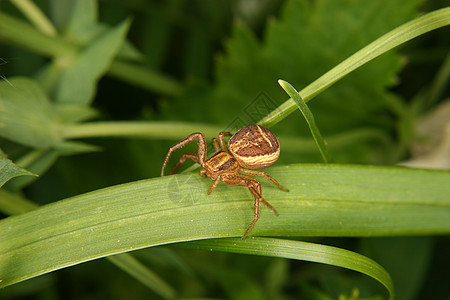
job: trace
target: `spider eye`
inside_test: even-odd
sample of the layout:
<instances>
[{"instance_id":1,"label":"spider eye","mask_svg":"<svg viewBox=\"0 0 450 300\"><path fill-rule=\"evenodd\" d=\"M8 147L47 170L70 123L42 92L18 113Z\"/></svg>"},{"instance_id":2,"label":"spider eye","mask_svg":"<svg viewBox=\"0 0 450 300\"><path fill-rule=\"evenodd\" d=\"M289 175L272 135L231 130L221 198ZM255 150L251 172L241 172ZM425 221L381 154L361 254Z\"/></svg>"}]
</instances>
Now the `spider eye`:
<instances>
[{"instance_id":1,"label":"spider eye","mask_svg":"<svg viewBox=\"0 0 450 300\"><path fill-rule=\"evenodd\" d=\"M274 134L266 128L258 125L249 125L242 128L232 136L228 143L228 147L230 151L242 167L252 169L258 169L270 166L278 159L280 152L280 146L278 140Z\"/></svg>"}]
</instances>

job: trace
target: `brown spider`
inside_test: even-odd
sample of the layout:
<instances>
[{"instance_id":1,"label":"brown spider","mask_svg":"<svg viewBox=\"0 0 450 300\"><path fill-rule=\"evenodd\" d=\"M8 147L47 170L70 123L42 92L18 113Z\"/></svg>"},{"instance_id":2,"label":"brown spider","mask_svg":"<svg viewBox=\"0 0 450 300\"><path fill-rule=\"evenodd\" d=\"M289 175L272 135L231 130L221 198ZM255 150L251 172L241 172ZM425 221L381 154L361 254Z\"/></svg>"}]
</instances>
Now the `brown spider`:
<instances>
[{"instance_id":1,"label":"brown spider","mask_svg":"<svg viewBox=\"0 0 450 300\"><path fill-rule=\"evenodd\" d=\"M230 132L220 132L217 139L212 140L215 153L211 158L206 159L207 149L206 141L203 133L193 133L186 138L172 146L169 150L162 167L161 176L164 176L164 170L173 151L181 148L198 138L198 154L189 153L183 154L169 174L173 174L182 166L186 159L190 159L201 165L203 169L198 173L203 177L207 176L215 181L208 191L208 195L213 191L221 180L226 184L238 186L247 186L249 190L254 196L254 220L245 234L242 238L246 238L254 227L259 218L260 208L261 201L265 204L278 216L277 210L263 198L261 184L255 179L246 175L257 176L262 176L282 190L287 191L289 190L283 187L274 179L264 172L250 169L259 169L270 166L278 159L280 152L280 148L279 143L275 135L267 129L258 125L249 125L242 128L232 136L228 142L228 149L225 143L224 136L231 136Z\"/></svg>"}]
</instances>

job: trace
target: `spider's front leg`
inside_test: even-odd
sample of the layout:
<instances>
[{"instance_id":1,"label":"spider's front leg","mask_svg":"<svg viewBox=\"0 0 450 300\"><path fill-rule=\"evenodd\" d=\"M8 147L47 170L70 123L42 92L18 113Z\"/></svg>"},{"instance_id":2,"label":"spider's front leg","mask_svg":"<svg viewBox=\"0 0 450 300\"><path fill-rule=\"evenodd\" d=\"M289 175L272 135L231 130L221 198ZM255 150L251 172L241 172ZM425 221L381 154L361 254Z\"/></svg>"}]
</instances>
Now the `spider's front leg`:
<instances>
[{"instance_id":1,"label":"spider's front leg","mask_svg":"<svg viewBox=\"0 0 450 300\"><path fill-rule=\"evenodd\" d=\"M198 138L198 153L196 154L189 153L183 154L175 166L170 173L172 174L178 170L186 160L186 159L190 159L204 167L204 165L206 158L207 149L205 137L202 133L193 133L186 138L170 147L163 164L161 172L161 176L164 176L164 171L167 164L171 155L174 151L183 147Z\"/></svg>"}]
</instances>

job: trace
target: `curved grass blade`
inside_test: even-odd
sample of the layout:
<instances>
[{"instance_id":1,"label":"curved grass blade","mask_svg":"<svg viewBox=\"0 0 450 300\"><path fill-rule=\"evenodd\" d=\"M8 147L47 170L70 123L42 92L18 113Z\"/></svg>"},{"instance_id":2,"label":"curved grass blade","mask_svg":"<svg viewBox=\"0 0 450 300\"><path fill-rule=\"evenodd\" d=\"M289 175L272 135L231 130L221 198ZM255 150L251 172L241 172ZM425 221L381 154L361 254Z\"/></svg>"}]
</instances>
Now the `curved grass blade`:
<instances>
[{"instance_id":1,"label":"curved grass blade","mask_svg":"<svg viewBox=\"0 0 450 300\"><path fill-rule=\"evenodd\" d=\"M348 74L361 66L386 52L410 40L433 30L446 26L450 24L450 7L446 7L429 13L419 17L396 28L374 41L351 56L323 75L299 92L302 99L307 102ZM295 102L290 98L268 115L258 122L258 124L266 127L270 127L277 123L296 110Z\"/></svg>"},{"instance_id":2,"label":"curved grass blade","mask_svg":"<svg viewBox=\"0 0 450 300\"><path fill-rule=\"evenodd\" d=\"M332 162L332 158L328 150L326 143L321 134L315 122L314 116L303 99L300 96L295 88L287 82L283 80L279 80L278 82L285 91L294 101L299 109L303 115L310 129L312 135L318 147L322 157L325 163L329 163Z\"/></svg>"},{"instance_id":3,"label":"curved grass blade","mask_svg":"<svg viewBox=\"0 0 450 300\"><path fill-rule=\"evenodd\" d=\"M385 269L373 260L360 254L347 250L330 246L300 241L296 241L280 239L256 237L252 237L245 240L235 238L204 240L189 243L177 244L175 246L179 247L204 250L229 252L236 253L278 257L321 263L349 269L368 275L381 283L388 291L391 299L394 297L394 286L391 278Z\"/></svg>"},{"instance_id":4,"label":"curved grass blade","mask_svg":"<svg viewBox=\"0 0 450 300\"><path fill-rule=\"evenodd\" d=\"M84 194L41 207L30 212L0 220L0 278L2 287L62 268L103 257L157 245L211 238L242 237L253 219L253 205L251 195L247 189L220 184L210 196L206 193L212 182L195 173L162 177L115 186ZM450 172L400 168L328 165L289 165L270 169L268 173L289 189L289 193L282 192L263 181L263 195L278 211L281 216L275 217L269 209L262 209L260 218L251 235L288 236L383 236L421 234L450 234L450 185Z\"/></svg>"}]
</instances>

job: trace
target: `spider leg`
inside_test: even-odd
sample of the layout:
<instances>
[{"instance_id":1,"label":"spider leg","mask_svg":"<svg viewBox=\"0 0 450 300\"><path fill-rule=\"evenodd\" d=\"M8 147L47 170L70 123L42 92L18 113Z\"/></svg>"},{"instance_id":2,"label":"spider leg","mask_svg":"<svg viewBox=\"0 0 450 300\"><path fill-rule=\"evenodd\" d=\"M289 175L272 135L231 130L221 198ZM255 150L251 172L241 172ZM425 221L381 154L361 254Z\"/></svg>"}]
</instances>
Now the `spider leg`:
<instances>
[{"instance_id":1,"label":"spider leg","mask_svg":"<svg viewBox=\"0 0 450 300\"><path fill-rule=\"evenodd\" d=\"M221 176L219 175L213 184L208 191L208 195L211 194L211 193L217 186L221 178Z\"/></svg>"},{"instance_id":2,"label":"spider leg","mask_svg":"<svg viewBox=\"0 0 450 300\"><path fill-rule=\"evenodd\" d=\"M205 138L202 133L193 133L186 138L170 147L163 164L161 172L161 176L164 176L164 170L172 153L172 152L185 146L196 139L198 139L198 147L197 160L193 160L199 163L203 168L206 158L207 148ZM187 158L192 159L192 156L186 157L184 159L180 164L181 159L182 161L183 155L177 165L179 166L175 170L179 168L184 162ZM195 154L192 155L195 156Z\"/></svg>"},{"instance_id":3,"label":"spider leg","mask_svg":"<svg viewBox=\"0 0 450 300\"><path fill-rule=\"evenodd\" d=\"M227 149L226 144L224 140L224 136L231 136L231 133L229 132L220 132L218 136L220 146L222 151L227 152L225 153L229 153L228 148Z\"/></svg>"},{"instance_id":4,"label":"spider leg","mask_svg":"<svg viewBox=\"0 0 450 300\"><path fill-rule=\"evenodd\" d=\"M218 142L216 138L213 138L212 141L215 153L218 153L221 149L220 150Z\"/></svg>"},{"instance_id":5,"label":"spider leg","mask_svg":"<svg viewBox=\"0 0 450 300\"><path fill-rule=\"evenodd\" d=\"M289 192L289 190L281 186L278 182L265 172L256 170L253 170L241 168L240 172L243 174L247 175L256 176L262 176L264 177L270 182L276 186L280 189L284 191Z\"/></svg>"},{"instance_id":6,"label":"spider leg","mask_svg":"<svg viewBox=\"0 0 450 300\"><path fill-rule=\"evenodd\" d=\"M251 224L246 233L242 238L243 239L247 237L252 230L259 218L260 206L261 202L268 206L275 214L277 216L279 215L275 208L266 201L262 196L262 189L260 183L254 178L243 175L231 175L227 176L223 176L222 179L223 182L230 185L241 186L247 186L249 190L254 196L254 218Z\"/></svg>"},{"instance_id":7,"label":"spider leg","mask_svg":"<svg viewBox=\"0 0 450 300\"><path fill-rule=\"evenodd\" d=\"M191 153L187 153L182 155L176 165L174 166L170 172L170 175L174 174L181 166L185 163L186 159L190 159L194 161L195 162L200 164L198 157L198 155Z\"/></svg>"}]
</instances>

